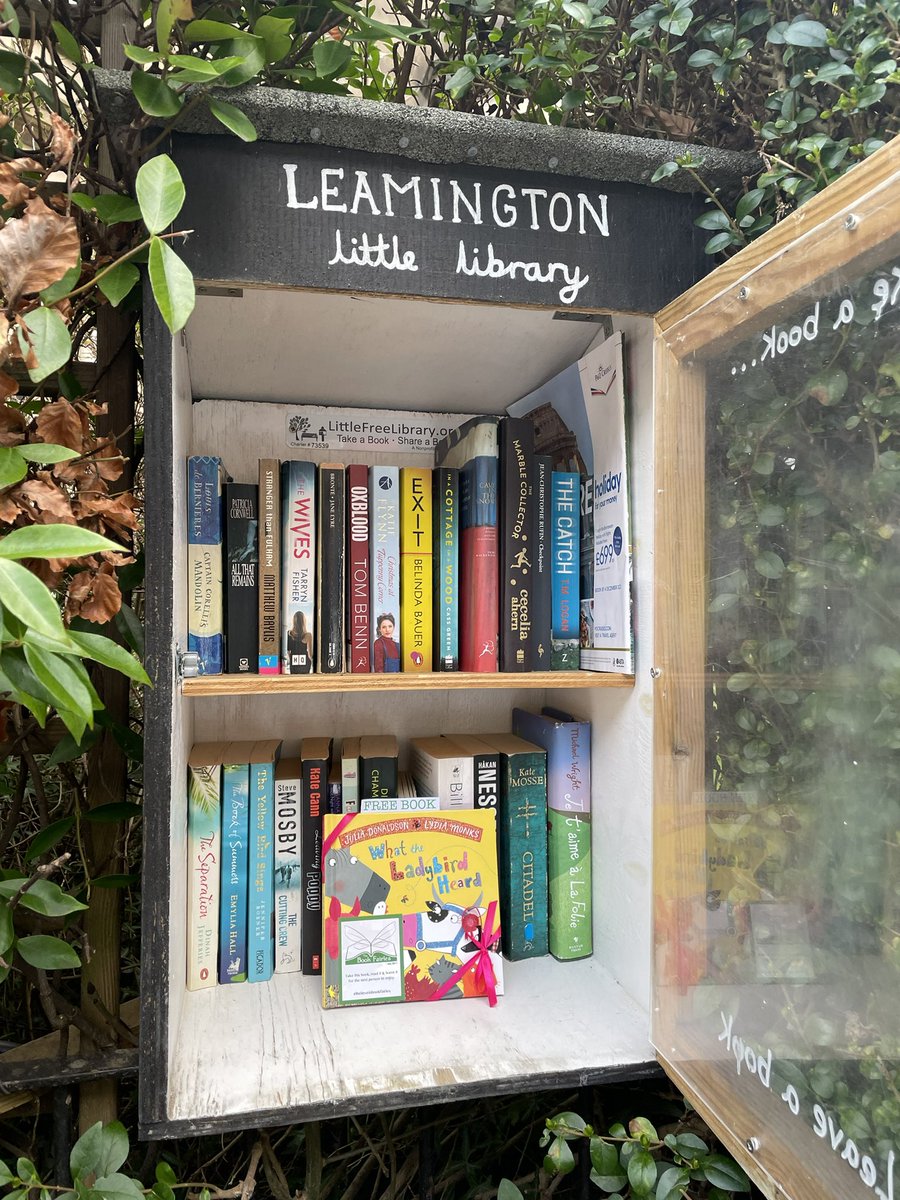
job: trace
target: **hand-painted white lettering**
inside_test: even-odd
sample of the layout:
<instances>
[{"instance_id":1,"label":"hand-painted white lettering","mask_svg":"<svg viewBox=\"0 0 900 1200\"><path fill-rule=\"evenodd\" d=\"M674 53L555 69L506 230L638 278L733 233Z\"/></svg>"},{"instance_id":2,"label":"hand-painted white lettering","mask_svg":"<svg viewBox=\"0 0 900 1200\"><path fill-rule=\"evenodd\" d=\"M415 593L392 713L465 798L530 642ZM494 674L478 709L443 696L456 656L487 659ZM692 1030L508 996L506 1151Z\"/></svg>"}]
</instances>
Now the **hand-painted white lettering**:
<instances>
[{"instance_id":1,"label":"hand-painted white lettering","mask_svg":"<svg viewBox=\"0 0 900 1200\"><path fill-rule=\"evenodd\" d=\"M540 227L538 220L536 201L538 196L546 198L548 192L544 189L528 188L522 188L522 195L529 198L531 210L531 229L537 231Z\"/></svg>"},{"instance_id":2,"label":"hand-painted white lettering","mask_svg":"<svg viewBox=\"0 0 900 1200\"><path fill-rule=\"evenodd\" d=\"M556 282L559 275L566 283L558 292L561 303L568 304L574 303L579 291L591 280L589 275L582 275L580 266L570 267L564 263L552 262L543 267L540 263L514 260L506 261L496 256L492 242L488 244L485 261L481 261L479 247L468 249L465 242L460 240L455 273L473 276L496 278L521 276L529 282Z\"/></svg>"},{"instance_id":3,"label":"hand-painted white lettering","mask_svg":"<svg viewBox=\"0 0 900 1200\"><path fill-rule=\"evenodd\" d=\"M380 267L390 270L413 271L417 272L419 268L416 262L415 252L411 250L400 251L397 234L389 240L379 233L377 240L370 241L368 233L360 237L352 236L345 240L342 235L342 231L338 228L335 232L335 252L327 265L332 266L338 263L357 266Z\"/></svg>"},{"instance_id":4,"label":"hand-painted white lettering","mask_svg":"<svg viewBox=\"0 0 900 1200\"><path fill-rule=\"evenodd\" d=\"M433 201L433 207L432 220L437 221L443 221L440 200L440 185L441 181L438 177L433 177L429 180L432 185Z\"/></svg>"},{"instance_id":5,"label":"hand-painted white lettering","mask_svg":"<svg viewBox=\"0 0 900 1200\"><path fill-rule=\"evenodd\" d=\"M303 208L314 209L318 207L318 196L313 196L311 200L302 202L298 201L296 187L296 178L297 164L290 164L286 163L282 165L286 175L287 191L287 208Z\"/></svg>"},{"instance_id":6,"label":"hand-painted white lettering","mask_svg":"<svg viewBox=\"0 0 900 1200\"><path fill-rule=\"evenodd\" d=\"M412 176L405 185L398 184L390 173L384 172L383 176L384 188L384 210L386 216L394 216L391 193L393 191L402 196L411 190L415 206L414 215L416 220L422 220L422 209L421 196L419 188L420 176Z\"/></svg>"},{"instance_id":7,"label":"hand-painted white lettering","mask_svg":"<svg viewBox=\"0 0 900 1200\"><path fill-rule=\"evenodd\" d=\"M452 223L459 224L463 220L460 216L460 205L462 204L468 212L473 224L482 225L481 188L481 183L477 182L473 185L474 193L474 202L468 198L462 190L457 180L450 180L450 184L453 203L453 210Z\"/></svg>"},{"instance_id":8,"label":"hand-painted white lettering","mask_svg":"<svg viewBox=\"0 0 900 1200\"><path fill-rule=\"evenodd\" d=\"M608 198L606 194L597 194L601 210L599 214L583 192L578 192L579 210L579 233L584 235L586 231L585 218L585 213L588 212L602 236L609 237L608 211Z\"/></svg>"},{"instance_id":9,"label":"hand-painted white lettering","mask_svg":"<svg viewBox=\"0 0 900 1200\"><path fill-rule=\"evenodd\" d=\"M360 202L365 201L369 206L371 215L376 216L381 215L368 181L367 171L357 169L355 173L357 182L353 200L350 210L351 215L358 215Z\"/></svg>"},{"instance_id":10,"label":"hand-painted white lettering","mask_svg":"<svg viewBox=\"0 0 900 1200\"><path fill-rule=\"evenodd\" d=\"M566 232L571 226L573 214L571 199L566 193L558 192L551 197L549 205L549 219L553 229L559 232ZM564 220L559 221L556 216L556 210L561 201L565 214Z\"/></svg>"},{"instance_id":11,"label":"hand-painted white lettering","mask_svg":"<svg viewBox=\"0 0 900 1200\"><path fill-rule=\"evenodd\" d=\"M339 180L343 180L344 174L343 168L322 168L321 173L321 206L323 211L346 212L346 203L334 204L330 202L330 197L339 195L340 189L336 186L328 186L327 177L334 176Z\"/></svg>"},{"instance_id":12,"label":"hand-painted white lettering","mask_svg":"<svg viewBox=\"0 0 900 1200\"><path fill-rule=\"evenodd\" d=\"M515 198L515 189L509 184L500 184L493 189L492 198L492 212L494 221L499 227L504 228L514 225L517 219L517 211L512 202ZM501 211L498 202L501 192L506 192L510 202L504 204L502 209L503 217L501 219Z\"/></svg>"}]
</instances>

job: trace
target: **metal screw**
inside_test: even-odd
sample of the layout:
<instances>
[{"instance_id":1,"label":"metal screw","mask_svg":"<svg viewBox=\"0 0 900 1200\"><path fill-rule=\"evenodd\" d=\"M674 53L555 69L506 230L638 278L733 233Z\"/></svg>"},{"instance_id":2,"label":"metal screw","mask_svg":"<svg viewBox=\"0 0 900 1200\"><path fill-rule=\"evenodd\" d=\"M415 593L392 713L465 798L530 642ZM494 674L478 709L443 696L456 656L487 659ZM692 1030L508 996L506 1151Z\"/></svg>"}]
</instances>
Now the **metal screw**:
<instances>
[{"instance_id":1,"label":"metal screw","mask_svg":"<svg viewBox=\"0 0 900 1200\"><path fill-rule=\"evenodd\" d=\"M859 223L859 217L855 214L851 213L846 216L843 223L845 230L852 231L858 227Z\"/></svg>"},{"instance_id":2,"label":"metal screw","mask_svg":"<svg viewBox=\"0 0 900 1200\"><path fill-rule=\"evenodd\" d=\"M312 141L318 141L321 137L321 129L318 127L313 127L310 131L310 137Z\"/></svg>"},{"instance_id":3,"label":"metal screw","mask_svg":"<svg viewBox=\"0 0 900 1200\"><path fill-rule=\"evenodd\" d=\"M750 295L750 291L749 287L745 285L740 288L737 294L738 299L741 301L747 301Z\"/></svg>"},{"instance_id":4,"label":"metal screw","mask_svg":"<svg viewBox=\"0 0 900 1200\"><path fill-rule=\"evenodd\" d=\"M749 1152L754 1153L760 1148L760 1140L754 1136L746 1139L746 1147Z\"/></svg>"},{"instance_id":5,"label":"metal screw","mask_svg":"<svg viewBox=\"0 0 900 1200\"><path fill-rule=\"evenodd\" d=\"M650 668L650 673L651 677L655 679L660 677L662 672L660 668L655 666Z\"/></svg>"},{"instance_id":6,"label":"metal screw","mask_svg":"<svg viewBox=\"0 0 900 1200\"><path fill-rule=\"evenodd\" d=\"M477 156L478 150L477 146L473 146L468 147L467 154L469 157L473 157Z\"/></svg>"},{"instance_id":7,"label":"metal screw","mask_svg":"<svg viewBox=\"0 0 900 1200\"><path fill-rule=\"evenodd\" d=\"M557 157L551 157L548 161L548 166L551 170L555 169L558 165L559 161Z\"/></svg>"},{"instance_id":8,"label":"metal screw","mask_svg":"<svg viewBox=\"0 0 900 1200\"><path fill-rule=\"evenodd\" d=\"M399 140L398 144L401 149L406 149L409 145L409 138L403 135Z\"/></svg>"}]
</instances>

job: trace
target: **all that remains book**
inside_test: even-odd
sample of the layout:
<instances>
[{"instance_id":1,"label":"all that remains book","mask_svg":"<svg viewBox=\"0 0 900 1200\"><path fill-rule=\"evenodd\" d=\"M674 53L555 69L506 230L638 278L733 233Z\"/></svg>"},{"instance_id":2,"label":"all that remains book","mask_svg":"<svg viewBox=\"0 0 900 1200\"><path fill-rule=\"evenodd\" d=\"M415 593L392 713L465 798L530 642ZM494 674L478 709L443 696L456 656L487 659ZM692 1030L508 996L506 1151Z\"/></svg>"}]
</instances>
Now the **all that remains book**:
<instances>
[{"instance_id":1,"label":"all that remains book","mask_svg":"<svg viewBox=\"0 0 900 1200\"><path fill-rule=\"evenodd\" d=\"M502 974L495 809L456 814L429 812L391 815L366 813L325 816L323 855L323 1004L324 1008L402 1001L486 997L492 1005L503 990Z\"/></svg>"}]
</instances>

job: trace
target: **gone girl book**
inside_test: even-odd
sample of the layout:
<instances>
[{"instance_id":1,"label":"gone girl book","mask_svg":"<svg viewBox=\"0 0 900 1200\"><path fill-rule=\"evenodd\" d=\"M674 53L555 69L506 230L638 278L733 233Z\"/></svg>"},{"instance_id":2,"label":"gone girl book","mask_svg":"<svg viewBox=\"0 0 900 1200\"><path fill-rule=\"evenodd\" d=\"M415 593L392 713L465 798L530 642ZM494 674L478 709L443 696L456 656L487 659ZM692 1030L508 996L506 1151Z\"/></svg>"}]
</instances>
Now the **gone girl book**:
<instances>
[{"instance_id":1,"label":"gone girl book","mask_svg":"<svg viewBox=\"0 0 900 1200\"><path fill-rule=\"evenodd\" d=\"M324 819L323 871L323 1008L370 1004L480 997L493 1005L503 990L495 809L454 814L440 812L326 815Z\"/></svg>"}]
</instances>

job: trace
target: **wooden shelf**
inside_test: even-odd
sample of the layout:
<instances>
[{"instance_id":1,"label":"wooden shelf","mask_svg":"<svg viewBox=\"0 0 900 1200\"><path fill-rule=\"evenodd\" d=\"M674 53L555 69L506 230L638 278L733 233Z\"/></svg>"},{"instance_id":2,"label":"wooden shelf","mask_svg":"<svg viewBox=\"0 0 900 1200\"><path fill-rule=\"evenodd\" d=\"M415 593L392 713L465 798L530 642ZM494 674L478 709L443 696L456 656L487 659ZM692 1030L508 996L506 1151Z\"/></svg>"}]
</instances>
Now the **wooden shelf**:
<instances>
[{"instance_id":1,"label":"wooden shelf","mask_svg":"<svg viewBox=\"0 0 900 1200\"><path fill-rule=\"evenodd\" d=\"M184 695L245 695L256 694L390 691L549 688L595 688L599 687L630 688L634 687L634 676L580 670L509 673L466 673L330 674L261 676L253 674L202 676L185 679L182 684Z\"/></svg>"}]
</instances>

